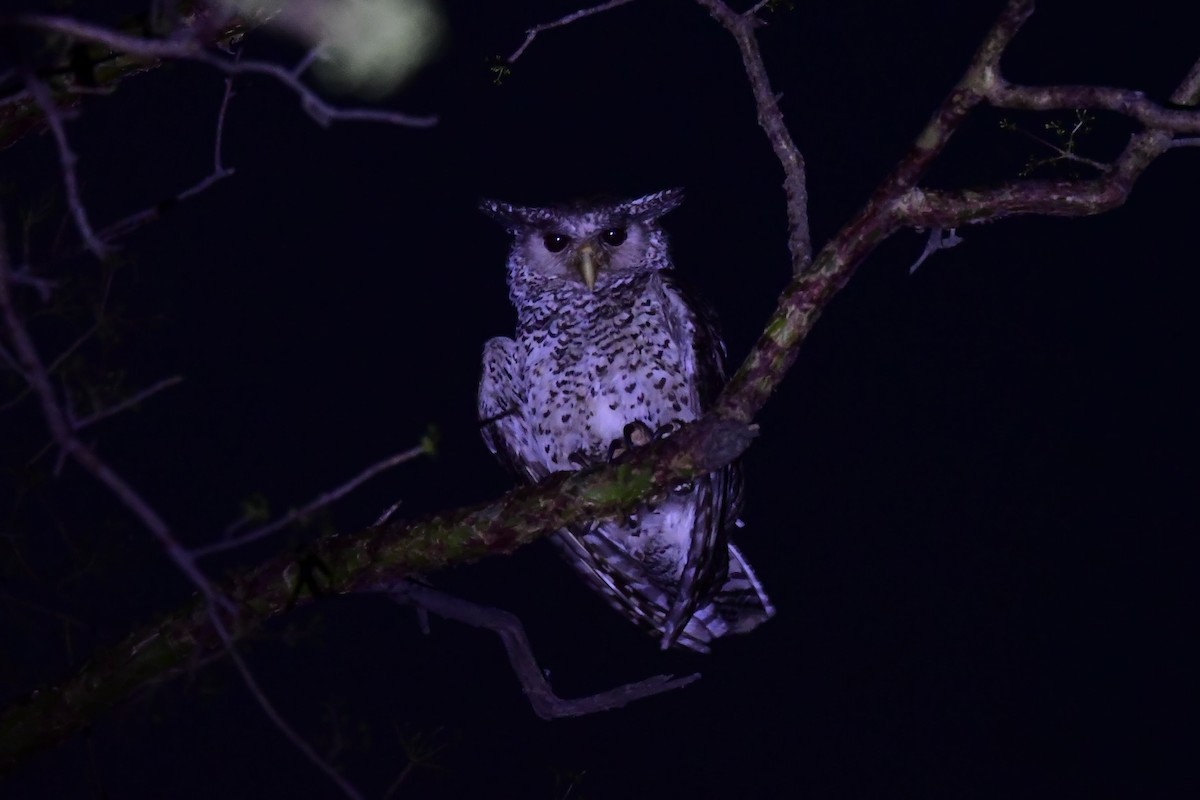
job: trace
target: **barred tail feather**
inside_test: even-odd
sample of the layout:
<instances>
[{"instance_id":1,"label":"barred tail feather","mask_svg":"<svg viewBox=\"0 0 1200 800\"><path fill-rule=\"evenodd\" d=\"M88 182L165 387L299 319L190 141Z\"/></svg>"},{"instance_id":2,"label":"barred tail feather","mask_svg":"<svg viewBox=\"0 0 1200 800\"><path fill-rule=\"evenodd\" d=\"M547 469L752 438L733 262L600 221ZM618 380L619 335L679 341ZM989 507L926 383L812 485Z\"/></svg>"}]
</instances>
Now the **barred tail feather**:
<instances>
[{"instance_id":1,"label":"barred tail feather","mask_svg":"<svg viewBox=\"0 0 1200 800\"><path fill-rule=\"evenodd\" d=\"M775 610L748 562L734 544L729 543L729 568L726 582L712 599L712 604L727 623L731 633L746 633L774 616Z\"/></svg>"},{"instance_id":2,"label":"barred tail feather","mask_svg":"<svg viewBox=\"0 0 1200 800\"><path fill-rule=\"evenodd\" d=\"M668 614L677 604L677 587L668 587L653 579L640 563L596 529L576 528L557 532L551 539L592 588L604 597L610 606L651 633L661 636L668 630ZM672 645L701 653L709 653L711 640L733 633L746 633L772 617L775 611L750 567L736 546L729 544L728 576L720 589L700 603L678 633Z\"/></svg>"}]
</instances>

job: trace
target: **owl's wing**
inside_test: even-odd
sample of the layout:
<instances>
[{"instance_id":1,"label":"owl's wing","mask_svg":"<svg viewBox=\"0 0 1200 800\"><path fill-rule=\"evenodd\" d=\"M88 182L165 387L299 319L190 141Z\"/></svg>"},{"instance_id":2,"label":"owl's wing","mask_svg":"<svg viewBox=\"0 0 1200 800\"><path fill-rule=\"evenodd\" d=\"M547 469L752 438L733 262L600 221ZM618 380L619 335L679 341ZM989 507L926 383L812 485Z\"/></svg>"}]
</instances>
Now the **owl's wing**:
<instances>
[{"instance_id":1,"label":"owl's wing","mask_svg":"<svg viewBox=\"0 0 1200 800\"><path fill-rule=\"evenodd\" d=\"M625 523L612 521L605 521L592 524L575 525L556 533L551 540L586 582L618 612L652 634L661 635L666 628L666 617L678 593L675 588L653 577L642 562L633 557L614 540L620 537L615 529ZM727 632L729 628L723 620L716 619L716 628L706 624L698 616L683 625L675 644L702 653L709 653L709 642Z\"/></svg>"},{"instance_id":2,"label":"owl's wing","mask_svg":"<svg viewBox=\"0 0 1200 800\"><path fill-rule=\"evenodd\" d=\"M694 395L700 412L705 412L713 405L728 379L726 364L727 349L721 335L716 311L685 281L672 271L658 272L672 315L671 323L676 341L691 341ZM724 506L722 524L733 525L741 513L743 502L743 477L740 461L728 466L723 489Z\"/></svg>"},{"instance_id":3,"label":"owl's wing","mask_svg":"<svg viewBox=\"0 0 1200 800\"><path fill-rule=\"evenodd\" d=\"M591 588L604 597L610 606L648 632L661 638L669 631L668 617L683 589L672 579L656 578L643 562L631 555L620 542L627 541L628 532L623 521L607 520L595 523L574 525L557 533L550 539ZM672 642L676 646L707 654L711 641L732 633L747 633L774 615L774 609L750 567L732 542L714 549L714 560L720 562L719 574L725 576L722 585L696 593L698 601L689 617L684 620ZM638 526L646 523L646 517L639 514Z\"/></svg>"},{"instance_id":4,"label":"owl's wing","mask_svg":"<svg viewBox=\"0 0 1200 800\"><path fill-rule=\"evenodd\" d=\"M523 388L519 383L521 355L516 341L503 337L494 337L485 344L478 400L478 410L482 436L486 445L506 470L518 481L524 483L536 483L547 475L548 471L529 449L534 439L524 416L522 402Z\"/></svg>"},{"instance_id":5,"label":"owl's wing","mask_svg":"<svg viewBox=\"0 0 1200 800\"><path fill-rule=\"evenodd\" d=\"M680 580L679 590L670 609L663 630L662 647L668 648L700 608L708 608L714 592L727 584L729 560L729 538L727 529L734 524L741 510L742 496L742 475L740 464L735 463L694 481L692 496L695 505L689 551ZM690 372L694 401L701 413L709 409L724 386L726 379L726 349L718 328L715 311L672 272L660 272L671 327L676 341L687 343L683 348L691 361L684 367Z\"/></svg>"},{"instance_id":6,"label":"owl's wing","mask_svg":"<svg viewBox=\"0 0 1200 800\"><path fill-rule=\"evenodd\" d=\"M690 341L693 361L694 389L703 411L710 407L723 387L727 376L725 363L727 351L720 333L716 314L712 307L682 279L672 271L661 271L656 274L662 284L667 307L671 315L668 321L676 341Z\"/></svg>"}]
</instances>

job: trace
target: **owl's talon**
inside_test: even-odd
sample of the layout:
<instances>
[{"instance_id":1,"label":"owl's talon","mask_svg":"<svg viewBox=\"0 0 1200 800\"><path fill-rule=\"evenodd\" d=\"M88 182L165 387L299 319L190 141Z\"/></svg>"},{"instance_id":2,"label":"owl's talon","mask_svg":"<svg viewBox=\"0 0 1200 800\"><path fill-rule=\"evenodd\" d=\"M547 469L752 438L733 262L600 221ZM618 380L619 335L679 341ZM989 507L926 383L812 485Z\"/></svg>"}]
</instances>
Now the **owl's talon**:
<instances>
[{"instance_id":1,"label":"owl's talon","mask_svg":"<svg viewBox=\"0 0 1200 800\"><path fill-rule=\"evenodd\" d=\"M682 429L683 423L679 421L672 421L662 425L653 433L653 441L658 441L667 438Z\"/></svg>"},{"instance_id":2,"label":"owl's talon","mask_svg":"<svg viewBox=\"0 0 1200 800\"><path fill-rule=\"evenodd\" d=\"M568 457L568 461L576 466L580 469L587 469L596 465L595 460L581 450L571 453Z\"/></svg>"},{"instance_id":3,"label":"owl's talon","mask_svg":"<svg viewBox=\"0 0 1200 800\"><path fill-rule=\"evenodd\" d=\"M641 447L653 441L654 437L650 428L643 422L639 420L626 424L623 429L623 436L611 442L608 449L608 461L611 462L619 458L637 447Z\"/></svg>"},{"instance_id":4,"label":"owl's talon","mask_svg":"<svg viewBox=\"0 0 1200 800\"><path fill-rule=\"evenodd\" d=\"M623 432L624 440L627 448L631 450L636 447L640 447L650 443L654 439L654 435L650 428L642 421L638 420L629 423L624 427Z\"/></svg>"}]
</instances>

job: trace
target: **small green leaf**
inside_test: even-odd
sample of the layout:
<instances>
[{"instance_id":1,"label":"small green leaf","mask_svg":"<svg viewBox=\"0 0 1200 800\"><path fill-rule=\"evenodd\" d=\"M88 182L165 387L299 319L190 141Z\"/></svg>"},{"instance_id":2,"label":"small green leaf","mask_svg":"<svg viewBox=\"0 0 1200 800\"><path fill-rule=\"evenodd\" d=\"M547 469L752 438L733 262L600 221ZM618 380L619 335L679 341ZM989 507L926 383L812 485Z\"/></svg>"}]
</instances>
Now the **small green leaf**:
<instances>
[{"instance_id":1,"label":"small green leaf","mask_svg":"<svg viewBox=\"0 0 1200 800\"><path fill-rule=\"evenodd\" d=\"M268 499L261 493L256 492L249 497L243 500L241 504L241 516L249 522L255 522L264 521L270 518L271 513Z\"/></svg>"},{"instance_id":2,"label":"small green leaf","mask_svg":"<svg viewBox=\"0 0 1200 800\"><path fill-rule=\"evenodd\" d=\"M437 457L438 448L440 441L440 430L435 423L430 423L420 441L420 446L426 455L433 457Z\"/></svg>"},{"instance_id":3,"label":"small green leaf","mask_svg":"<svg viewBox=\"0 0 1200 800\"><path fill-rule=\"evenodd\" d=\"M511 75L511 64L505 60L502 56L496 55L485 60L489 63L488 69L493 74L493 84L500 85L507 78Z\"/></svg>"}]
</instances>

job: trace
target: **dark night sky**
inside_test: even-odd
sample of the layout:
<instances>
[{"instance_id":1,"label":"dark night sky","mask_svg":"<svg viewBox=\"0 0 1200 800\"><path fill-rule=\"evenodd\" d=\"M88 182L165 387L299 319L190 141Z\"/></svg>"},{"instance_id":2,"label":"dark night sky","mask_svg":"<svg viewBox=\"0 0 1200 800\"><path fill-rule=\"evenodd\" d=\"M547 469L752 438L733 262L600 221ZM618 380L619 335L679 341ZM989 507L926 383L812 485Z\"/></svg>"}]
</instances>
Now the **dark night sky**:
<instances>
[{"instance_id":1,"label":"dark night sky","mask_svg":"<svg viewBox=\"0 0 1200 800\"><path fill-rule=\"evenodd\" d=\"M341 737L338 766L369 797L379 797L404 765L397 736L438 731L443 769L417 772L400 796L562 798L555 772L587 771L570 797L1156 796L1196 788L1194 628L1195 562L1185 544L1192 510L1197 196L1196 150L1180 150L1152 165L1125 208L1093 220L1012 220L964 231L965 242L907 274L923 243L911 232L885 243L826 312L786 383L761 416L762 435L747 456L748 504L740 542L779 609L772 623L703 657L659 652L655 643L606 609L543 545L434 578L438 586L519 613L558 691L570 697L662 672L705 674L688 689L595 717L546 724L531 714L493 636L439 621L423 638L408 611L374 597L335 598L279 622L245 650L260 682L290 721L325 752ZM229 111L225 160L238 174L127 240L115 296L135 325L118 351L133 386L179 372L187 382L94 432L92 440L193 545L212 540L253 491L281 510L303 502L439 425L441 455L386 474L335 508L327 522L345 532L366 526L397 498L410 516L498 496L509 484L478 438L473 405L482 342L513 328L504 285L505 235L474 208L484 195L535 205L603 191L625 197L683 185L689 200L667 219L677 265L718 308L735 364L748 351L788 277L780 170L758 128L737 53L728 35L691 3L642 2L539 37L502 86L492 85L485 59L514 49L526 28L579 6L568 1L504 5L447 3L449 38L438 60L388 106L441 116L429 131L348 122L320 129L284 90L261 78L241 81ZM819 247L863 203L958 77L1001 3L797 3L760 34L774 84L808 165L813 229ZM227 665L162 686L1 783L0 798L337 797L336 790L274 731ZM102 566L65 585L58 541L23 544L44 578L32 581L5 554L0 685L5 699L59 674L96 644L187 599L191 590L142 531L70 466L44 502L78 525L83 551L103 553ZM178 65L126 82L114 96L90 99L71 126L89 207L101 225L177 191L206 173L222 79L202 67ZM1194 33L1166 3L1146 2L1106 18L1091 5L1045 3L1009 52L1008 76L1032 83L1092 82L1139 88L1162 101L1197 56ZM928 183L953 187L1013 177L1035 148L985 112L965 127ZM0 154L10 231L17 207L59 183L52 142L43 135ZM6 600L23 596L81 619L68 654L58 627ZM1119 150L1129 125L1102 117L1087 152L1103 160ZM0 425L0 436L37 450L29 404ZM267 545L208 563L215 575L293 544L287 533ZM255 35L245 56L295 58L289 46ZM94 272L81 258L55 269ZM1033 131L1045 118L1012 116Z\"/></svg>"}]
</instances>

